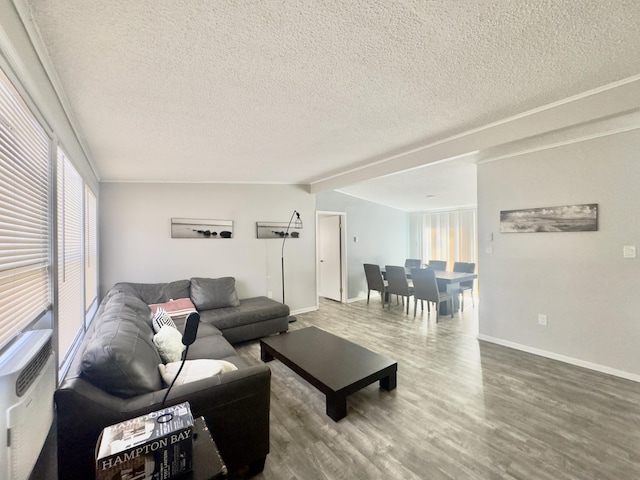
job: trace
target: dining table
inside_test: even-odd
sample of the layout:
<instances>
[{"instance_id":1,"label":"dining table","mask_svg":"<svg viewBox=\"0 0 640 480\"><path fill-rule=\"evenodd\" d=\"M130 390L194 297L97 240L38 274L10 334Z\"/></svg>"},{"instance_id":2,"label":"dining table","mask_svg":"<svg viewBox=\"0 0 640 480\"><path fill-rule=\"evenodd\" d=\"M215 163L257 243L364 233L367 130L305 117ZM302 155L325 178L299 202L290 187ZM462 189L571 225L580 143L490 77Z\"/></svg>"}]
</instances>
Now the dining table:
<instances>
[{"instance_id":1,"label":"dining table","mask_svg":"<svg viewBox=\"0 0 640 480\"><path fill-rule=\"evenodd\" d=\"M455 272L447 271L440 271L436 270L436 280L438 281L439 287L444 284L446 291L452 293L453 299L453 306L454 312L457 312L460 308L459 292L461 283L475 280L478 277L476 273ZM440 306L440 315L448 315L450 314L448 302L443 302Z\"/></svg>"},{"instance_id":2,"label":"dining table","mask_svg":"<svg viewBox=\"0 0 640 480\"><path fill-rule=\"evenodd\" d=\"M453 310L455 314L460 308L459 292L461 283L474 280L478 277L476 273L455 272L439 270L434 270L436 278L439 288L445 287L446 292L452 293L453 301ZM441 315L450 315L449 306L448 302L442 302L439 311ZM407 279L411 279L411 269L406 268ZM386 271L381 269L382 276L386 279Z\"/></svg>"}]
</instances>

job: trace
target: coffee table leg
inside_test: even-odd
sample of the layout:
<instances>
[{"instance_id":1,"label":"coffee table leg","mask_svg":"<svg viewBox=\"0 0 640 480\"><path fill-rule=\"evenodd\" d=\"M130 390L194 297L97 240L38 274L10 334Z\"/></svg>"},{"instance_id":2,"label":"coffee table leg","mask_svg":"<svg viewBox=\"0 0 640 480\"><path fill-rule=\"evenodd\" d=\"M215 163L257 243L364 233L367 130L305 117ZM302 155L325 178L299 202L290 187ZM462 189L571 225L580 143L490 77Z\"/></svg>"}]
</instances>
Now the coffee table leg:
<instances>
[{"instance_id":1,"label":"coffee table leg","mask_svg":"<svg viewBox=\"0 0 640 480\"><path fill-rule=\"evenodd\" d=\"M397 385L397 372L394 372L388 376L381 379L380 380L380 388L381 388L388 391L395 389Z\"/></svg>"},{"instance_id":2,"label":"coffee table leg","mask_svg":"<svg viewBox=\"0 0 640 480\"><path fill-rule=\"evenodd\" d=\"M345 395L335 394L326 394L326 414L335 421L338 421L346 416L347 412L346 397Z\"/></svg>"},{"instance_id":3,"label":"coffee table leg","mask_svg":"<svg viewBox=\"0 0 640 480\"><path fill-rule=\"evenodd\" d=\"M267 352L266 348L263 343L262 345L261 343L261 349L260 353L261 359L264 362L268 362L273 360L275 358L268 352Z\"/></svg>"}]
</instances>

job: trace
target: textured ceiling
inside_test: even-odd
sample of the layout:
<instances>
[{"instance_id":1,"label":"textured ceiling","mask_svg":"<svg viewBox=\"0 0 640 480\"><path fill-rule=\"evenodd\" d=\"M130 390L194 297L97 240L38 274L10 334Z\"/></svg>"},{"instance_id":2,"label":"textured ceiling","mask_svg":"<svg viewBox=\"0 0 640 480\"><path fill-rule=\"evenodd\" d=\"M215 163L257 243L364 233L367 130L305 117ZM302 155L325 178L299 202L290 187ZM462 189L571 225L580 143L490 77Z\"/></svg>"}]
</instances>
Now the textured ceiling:
<instances>
[{"instance_id":1,"label":"textured ceiling","mask_svg":"<svg viewBox=\"0 0 640 480\"><path fill-rule=\"evenodd\" d=\"M172 181L261 182L311 184L419 147L640 73L640 1L554 0L518 1L382 0L240 2L223 0L13 0L26 3L64 94L101 181Z\"/></svg>"}]
</instances>

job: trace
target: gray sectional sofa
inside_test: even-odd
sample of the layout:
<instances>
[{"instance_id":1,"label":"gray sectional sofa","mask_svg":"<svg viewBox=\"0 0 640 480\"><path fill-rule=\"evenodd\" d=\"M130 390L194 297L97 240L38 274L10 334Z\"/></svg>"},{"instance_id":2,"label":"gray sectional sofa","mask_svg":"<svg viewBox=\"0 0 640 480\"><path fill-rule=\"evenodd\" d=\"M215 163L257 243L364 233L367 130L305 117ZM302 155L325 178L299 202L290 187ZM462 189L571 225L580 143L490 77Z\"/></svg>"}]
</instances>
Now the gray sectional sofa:
<instances>
[{"instance_id":1,"label":"gray sectional sofa","mask_svg":"<svg viewBox=\"0 0 640 480\"><path fill-rule=\"evenodd\" d=\"M59 480L94 478L94 449L99 435L105 426L160 409L167 388L160 375L158 366L162 361L153 339L152 314L149 305L166 303L172 299L190 298L200 313L200 323L196 340L189 348L187 359L218 359L233 363L238 369L173 387L165 405L189 401L194 416L204 416L230 472L248 471L253 474L262 470L269 448L270 369L262 363L250 365L237 355L231 344L287 331L289 307L264 297L237 299L234 279L228 277L223 279L195 278L162 284L118 283L105 295L64 379L55 393ZM179 331L183 331L185 318L174 320Z\"/></svg>"}]
</instances>

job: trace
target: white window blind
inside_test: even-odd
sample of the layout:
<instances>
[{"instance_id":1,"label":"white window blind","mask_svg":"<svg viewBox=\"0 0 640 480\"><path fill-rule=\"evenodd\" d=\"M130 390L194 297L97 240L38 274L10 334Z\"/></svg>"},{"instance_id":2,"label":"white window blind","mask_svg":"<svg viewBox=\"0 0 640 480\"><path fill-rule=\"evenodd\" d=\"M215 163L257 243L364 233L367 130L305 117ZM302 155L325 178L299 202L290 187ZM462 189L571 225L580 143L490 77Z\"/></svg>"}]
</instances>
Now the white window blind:
<instances>
[{"instance_id":1,"label":"white window blind","mask_svg":"<svg viewBox=\"0 0 640 480\"><path fill-rule=\"evenodd\" d=\"M50 287L49 268L50 264L49 189L50 164L49 157L50 139L4 73L0 71L0 348L4 345L18 332L33 321L50 307Z\"/></svg>"},{"instance_id":2,"label":"white window blind","mask_svg":"<svg viewBox=\"0 0 640 480\"><path fill-rule=\"evenodd\" d=\"M82 178L62 150L58 148L57 182L58 194L58 330L59 361L62 365L75 339L83 328L84 314L84 281L83 272L84 268L83 249L83 213L82 206L84 194Z\"/></svg>"},{"instance_id":3,"label":"white window blind","mask_svg":"<svg viewBox=\"0 0 640 480\"><path fill-rule=\"evenodd\" d=\"M92 305L97 299L97 205L96 198L92 191L85 184L85 224L84 228L85 242L85 310L89 310Z\"/></svg>"}]
</instances>

